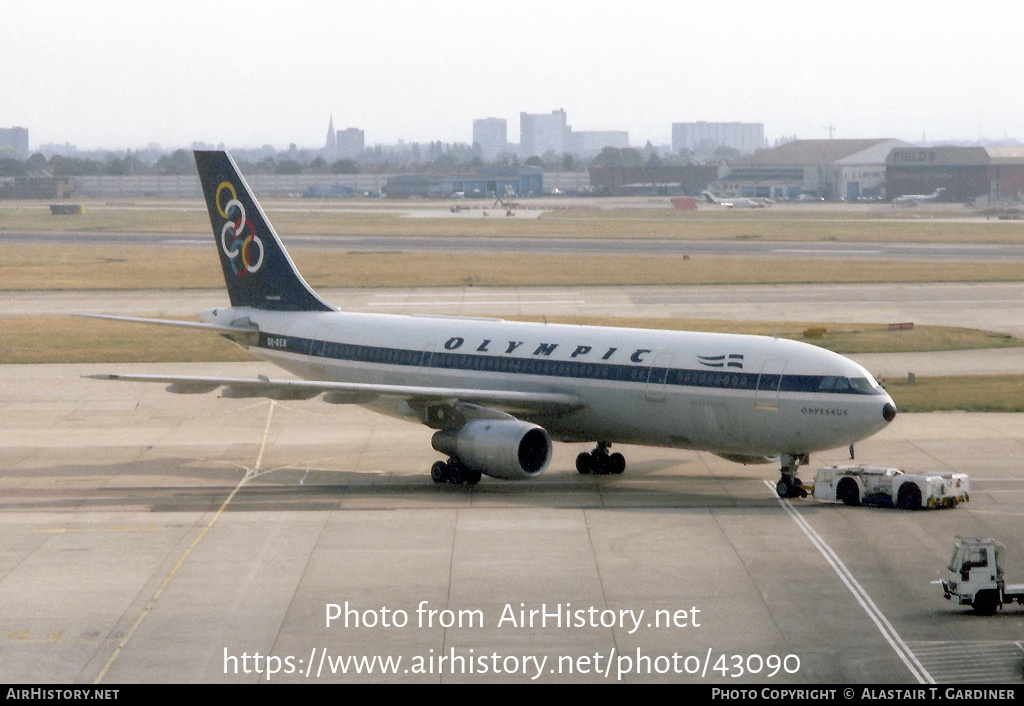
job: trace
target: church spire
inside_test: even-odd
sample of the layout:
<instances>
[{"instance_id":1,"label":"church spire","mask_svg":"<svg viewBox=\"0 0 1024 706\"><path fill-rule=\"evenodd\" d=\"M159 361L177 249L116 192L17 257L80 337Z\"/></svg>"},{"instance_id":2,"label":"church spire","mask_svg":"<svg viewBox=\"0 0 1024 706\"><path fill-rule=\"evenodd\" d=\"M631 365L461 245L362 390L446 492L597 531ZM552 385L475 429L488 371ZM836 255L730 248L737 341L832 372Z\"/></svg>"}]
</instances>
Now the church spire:
<instances>
[{"instance_id":1,"label":"church spire","mask_svg":"<svg viewBox=\"0 0 1024 706\"><path fill-rule=\"evenodd\" d=\"M337 137L333 122L333 114L331 114L329 124L326 141L325 150L331 157L335 156L337 149Z\"/></svg>"}]
</instances>

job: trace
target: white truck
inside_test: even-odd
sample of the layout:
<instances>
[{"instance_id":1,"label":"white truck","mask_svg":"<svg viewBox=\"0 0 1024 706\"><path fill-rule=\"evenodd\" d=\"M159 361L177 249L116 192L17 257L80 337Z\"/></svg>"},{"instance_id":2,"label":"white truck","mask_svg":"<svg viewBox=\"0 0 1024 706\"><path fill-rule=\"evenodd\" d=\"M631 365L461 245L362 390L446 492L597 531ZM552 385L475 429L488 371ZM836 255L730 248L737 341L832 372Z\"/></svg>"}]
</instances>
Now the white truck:
<instances>
[{"instance_id":1,"label":"white truck","mask_svg":"<svg viewBox=\"0 0 1024 706\"><path fill-rule=\"evenodd\" d=\"M909 474L895 468L855 465L824 468L817 472L813 488L815 498L824 501L839 501L852 506L866 504L912 510L925 508L954 507L958 504L969 500L969 480L967 474L946 472L928 472L917 474Z\"/></svg>"},{"instance_id":2,"label":"white truck","mask_svg":"<svg viewBox=\"0 0 1024 706\"><path fill-rule=\"evenodd\" d=\"M1024 584L1006 584L1003 574L1003 558L1006 547L992 538L976 538L958 537L948 568L947 580L942 581L945 598L950 601L955 597L960 605L970 605L978 615L993 615L997 609L1014 602L1024 605Z\"/></svg>"}]
</instances>

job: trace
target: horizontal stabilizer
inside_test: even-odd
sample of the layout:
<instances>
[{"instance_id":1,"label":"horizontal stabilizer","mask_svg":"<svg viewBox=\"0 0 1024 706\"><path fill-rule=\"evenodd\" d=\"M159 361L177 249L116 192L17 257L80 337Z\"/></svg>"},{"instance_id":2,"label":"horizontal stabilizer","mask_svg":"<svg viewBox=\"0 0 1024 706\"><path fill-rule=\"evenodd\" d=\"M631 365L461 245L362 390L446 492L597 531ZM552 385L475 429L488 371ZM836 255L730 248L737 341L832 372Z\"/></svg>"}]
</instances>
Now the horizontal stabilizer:
<instances>
[{"instance_id":1,"label":"horizontal stabilizer","mask_svg":"<svg viewBox=\"0 0 1024 706\"><path fill-rule=\"evenodd\" d=\"M224 335L240 342L255 343L259 333L258 327L254 325L247 326L237 325L224 325L218 324L177 320L131 317L91 314L74 314L74 316L82 318L90 318L129 323L155 325Z\"/></svg>"},{"instance_id":2,"label":"horizontal stabilizer","mask_svg":"<svg viewBox=\"0 0 1024 706\"><path fill-rule=\"evenodd\" d=\"M191 329L223 334L236 334L240 333L257 334L259 329L254 325L250 327L231 325L226 326L218 324L177 320L167 319L143 318L93 314L74 314L74 316L84 318L91 318L132 323L138 323L180 328Z\"/></svg>"}]
</instances>

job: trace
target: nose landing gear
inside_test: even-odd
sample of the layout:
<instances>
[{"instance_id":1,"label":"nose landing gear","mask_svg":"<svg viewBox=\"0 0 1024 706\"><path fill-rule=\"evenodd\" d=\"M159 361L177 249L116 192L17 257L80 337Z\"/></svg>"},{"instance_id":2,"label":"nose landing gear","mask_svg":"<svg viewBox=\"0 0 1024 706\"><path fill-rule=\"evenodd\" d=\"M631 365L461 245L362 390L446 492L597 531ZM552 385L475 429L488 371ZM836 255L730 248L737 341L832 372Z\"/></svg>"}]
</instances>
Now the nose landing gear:
<instances>
[{"instance_id":1,"label":"nose landing gear","mask_svg":"<svg viewBox=\"0 0 1024 706\"><path fill-rule=\"evenodd\" d=\"M782 454L781 459L781 467L780 478L776 485L776 492L780 498L802 498L808 495L800 479L796 477L798 466L809 464L809 454Z\"/></svg>"}]
</instances>

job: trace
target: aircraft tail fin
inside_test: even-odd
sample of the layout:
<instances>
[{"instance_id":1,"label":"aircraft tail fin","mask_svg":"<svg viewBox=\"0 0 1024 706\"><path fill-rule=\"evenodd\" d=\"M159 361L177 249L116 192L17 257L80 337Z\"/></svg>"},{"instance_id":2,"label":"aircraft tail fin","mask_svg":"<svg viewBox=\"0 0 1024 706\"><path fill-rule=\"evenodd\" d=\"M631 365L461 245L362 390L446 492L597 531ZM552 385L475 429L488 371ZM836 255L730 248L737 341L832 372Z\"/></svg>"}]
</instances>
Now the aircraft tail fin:
<instances>
[{"instance_id":1,"label":"aircraft tail fin","mask_svg":"<svg viewBox=\"0 0 1024 706\"><path fill-rule=\"evenodd\" d=\"M222 151L195 151L194 155L208 210L230 300L232 306L281 311L332 311L332 307L322 300L302 278L230 155Z\"/></svg>"}]
</instances>

